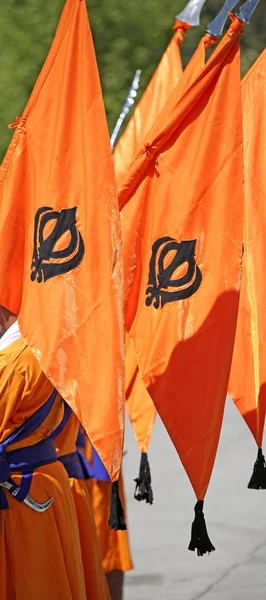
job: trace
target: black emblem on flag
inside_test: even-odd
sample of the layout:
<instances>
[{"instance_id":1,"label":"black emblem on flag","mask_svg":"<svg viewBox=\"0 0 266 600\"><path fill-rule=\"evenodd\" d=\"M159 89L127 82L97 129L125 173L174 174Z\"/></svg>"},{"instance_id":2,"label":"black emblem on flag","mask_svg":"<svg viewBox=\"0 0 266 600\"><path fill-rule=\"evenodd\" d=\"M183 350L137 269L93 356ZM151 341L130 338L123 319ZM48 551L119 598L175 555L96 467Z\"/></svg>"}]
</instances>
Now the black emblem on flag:
<instances>
[{"instance_id":1,"label":"black emblem on flag","mask_svg":"<svg viewBox=\"0 0 266 600\"><path fill-rule=\"evenodd\" d=\"M76 213L77 207L56 211L49 207L42 207L37 210L35 217L34 236L34 247L32 265L31 280L39 283L44 282L51 278L68 272L76 268L82 260L84 255L84 243L81 234L77 229L76 220Z\"/></svg>"},{"instance_id":2,"label":"black emblem on flag","mask_svg":"<svg viewBox=\"0 0 266 600\"><path fill-rule=\"evenodd\" d=\"M162 237L155 242L152 247L152 253L150 262L148 286L146 290L146 305L151 307L152 303L156 309L161 308L167 303L185 299L193 295L198 289L202 280L202 275L200 270L195 261L195 254L196 240L183 241L179 242L170 237ZM175 279L176 272L182 267L186 269L185 272Z\"/></svg>"}]
</instances>

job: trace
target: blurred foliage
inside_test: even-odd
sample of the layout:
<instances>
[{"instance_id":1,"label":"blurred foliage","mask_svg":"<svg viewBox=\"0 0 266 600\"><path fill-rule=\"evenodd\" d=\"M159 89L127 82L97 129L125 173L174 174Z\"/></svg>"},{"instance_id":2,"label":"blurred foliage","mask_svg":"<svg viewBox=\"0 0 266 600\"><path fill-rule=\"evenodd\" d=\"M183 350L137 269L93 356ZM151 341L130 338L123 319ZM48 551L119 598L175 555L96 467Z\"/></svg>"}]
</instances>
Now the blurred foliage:
<instances>
[{"instance_id":1,"label":"blurred foliage","mask_svg":"<svg viewBox=\"0 0 266 600\"><path fill-rule=\"evenodd\" d=\"M116 0L87 0L90 21L94 39L109 126L112 131L137 67L142 70L141 82L139 96L143 91L172 35L172 27L175 15L182 10L187 1L182 0ZM63 0L1 0L0 16L0 156L3 157L11 135L6 125L14 120L22 112L51 43L60 14L64 4ZM265 46L266 36L266 0L261 0L252 18L250 25L246 26L246 33L241 37L242 51L242 73L245 73ZM181 50L184 64L189 60L206 26L215 17L224 0L208 0L202 11L201 26L189 31Z\"/></svg>"}]
</instances>

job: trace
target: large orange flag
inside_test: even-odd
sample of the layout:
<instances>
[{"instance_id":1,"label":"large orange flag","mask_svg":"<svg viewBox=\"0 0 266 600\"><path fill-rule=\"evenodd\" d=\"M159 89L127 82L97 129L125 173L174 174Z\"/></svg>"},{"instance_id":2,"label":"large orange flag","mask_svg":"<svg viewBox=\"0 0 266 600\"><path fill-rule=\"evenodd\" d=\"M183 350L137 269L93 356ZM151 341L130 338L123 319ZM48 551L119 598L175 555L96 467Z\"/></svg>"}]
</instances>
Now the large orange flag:
<instances>
[{"instance_id":1,"label":"large orange flag","mask_svg":"<svg viewBox=\"0 0 266 600\"><path fill-rule=\"evenodd\" d=\"M266 51L265 49L245 77L242 84L244 151L245 203L243 272L235 344L229 386L229 392L251 431L258 446L258 456L249 487L266 488L266 471L264 458L261 450L265 417L266 397L266 333L265 304L266 288L264 272L264 264L266 253L266 239L265 235L266 221L266 68Z\"/></svg>"},{"instance_id":2,"label":"large orange flag","mask_svg":"<svg viewBox=\"0 0 266 600\"><path fill-rule=\"evenodd\" d=\"M157 129L157 122L149 135L149 139L127 173L119 195L120 206L125 206L123 213L123 236L129 240L124 252L126 328L134 345L143 379L148 390L178 452L198 498L191 547L201 554L214 549L205 533L202 507L213 466L220 433L232 354L238 306L243 226L243 179L242 128L239 47L240 20L234 19L229 30L194 83L173 109L171 99L169 103L171 109L163 129Z\"/></svg>"},{"instance_id":3,"label":"large orange flag","mask_svg":"<svg viewBox=\"0 0 266 600\"><path fill-rule=\"evenodd\" d=\"M140 100L128 125L115 148L114 155L115 170L118 187L125 172L139 150L140 146L140 141L150 129L182 74L182 63L179 49L190 26L180 21L176 20L174 27L175 32L152 78ZM147 461L147 452L154 424L156 413L154 405L145 387L141 378L135 353L126 334L126 395L128 411L138 445L142 454L139 475L136 481L135 497L139 500L144 499L152 504L153 496L150 484L151 480L149 465Z\"/></svg>"},{"instance_id":4,"label":"large orange flag","mask_svg":"<svg viewBox=\"0 0 266 600\"><path fill-rule=\"evenodd\" d=\"M156 415L156 409L143 381L139 370L137 358L133 346L127 333L126 334L125 343L126 355L125 381L126 389L126 404L130 420L141 455L139 473L135 480L136 485L135 489L134 496L138 501L145 500L148 504L153 504L153 493L151 485L151 475L147 452L149 447L150 441L154 426Z\"/></svg>"},{"instance_id":5,"label":"large orange flag","mask_svg":"<svg viewBox=\"0 0 266 600\"><path fill-rule=\"evenodd\" d=\"M174 26L175 32L154 74L140 100L124 132L116 145L114 153L114 162L118 188L125 172L130 165L136 154L139 149L139 144L150 128L153 124L158 114L165 104L170 94L175 87L182 74L182 66L180 52L180 47L190 26L182 22L177 20Z\"/></svg>"},{"instance_id":6,"label":"large orange flag","mask_svg":"<svg viewBox=\"0 0 266 600\"><path fill-rule=\"evenodd\" d=\"M2 243L0 262L0 303L18 315L21 330L45 373L78 416L113 480L118 478L122 454L124 418L123 276L121 266L121 236L112 157L93 43L88 21L85 0L67 0L52 46L21 118L16 119L16 130L0 170L0 232Z\"/></svg>"},{"instance_id":7,"label":"large orange flag","mask_svg":"<svg viewBox=\"0 0 266 600\"><path fill-rule=\"evenodd\" d=\"M155 421L156 411L154 404L144 384L139 371L137 359L133 346L126 333L126 391L127 407L130 419L141 454L141 458L139 474L135 480L136 484L135 497L138 500L145 500L151 504L153 501L153 493L151 487L151 476L147 453ZM210 45L217 42L217 38L206 33L200 41L197 48L170 96L174 107L178 99L180 99L196 78L204 66L205 62L206 52ZM167 103L163 106L158 105L158 116L166 104L167 113L170 109L169 98ZM130 241L130 239L124 238L123 243L125 248ZM163 124L165 116L163 111L160 121ZM156 119L151 123L148 115L148 121L152 127Z\"/></svg>"}]
</instances>

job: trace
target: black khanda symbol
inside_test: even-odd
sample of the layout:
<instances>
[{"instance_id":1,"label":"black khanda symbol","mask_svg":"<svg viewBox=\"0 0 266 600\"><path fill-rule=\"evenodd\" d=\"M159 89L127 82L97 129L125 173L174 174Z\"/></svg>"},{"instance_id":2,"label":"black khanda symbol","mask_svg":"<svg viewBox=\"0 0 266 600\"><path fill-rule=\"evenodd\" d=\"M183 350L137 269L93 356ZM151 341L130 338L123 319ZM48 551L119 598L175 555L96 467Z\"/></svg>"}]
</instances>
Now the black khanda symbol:
<instances>
[{"instance_id":1,"label":"black khanda symbol","mask_svg":"<svg viewBox=\"0 0 266 600\"><path fill-rule=\"evenodd\" d=\"M42 207L37 210L35 217L34 238L34 249L33 253L31 279L33 281L37 280L38 283L44 282L53 277L69 272L77 267L83 259L85 250L81 233L77 231L76 216L77 207L56 211L49 207ZM68 240L64 248L56 250L55 247L57 243L65 234L68 234ZM44 229L47 224L52 225L51 221L55 222L53 227L48 235L44 236Z\"/></svg>"},{"instance_id":2,"label":"black khanda symbol","mask_svg":"<svg viewBox=\"0 0 266 600\"><path fill-rule=\"evenodd\" d=\"M150 306L153 304L156 309L161 308L167 303L185 299L193 295L198 289L202 280L202 275L200 270L195 261L195 254L196 240L191 240L178 242L173 238L165 236L159 239L152 245L152 255L150 260L150 264L148 286L146 290L146 306ZM172 278L177 269L187 262L187 269L184 275L176 279ZM169 254L171 251L171 258L169 261Z\"/></svg>"}]
</instances>

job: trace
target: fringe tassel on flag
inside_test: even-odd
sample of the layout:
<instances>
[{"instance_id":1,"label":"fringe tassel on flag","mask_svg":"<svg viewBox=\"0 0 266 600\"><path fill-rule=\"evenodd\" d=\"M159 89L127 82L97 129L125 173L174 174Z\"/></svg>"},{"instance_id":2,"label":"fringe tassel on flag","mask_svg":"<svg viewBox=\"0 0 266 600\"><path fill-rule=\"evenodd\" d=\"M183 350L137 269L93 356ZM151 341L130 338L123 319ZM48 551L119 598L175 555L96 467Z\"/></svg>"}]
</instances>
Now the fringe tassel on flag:
<instances>
[{"instance_id":1,"label":"fringe tassel on flag","mask_svg":"<svg viewBox=\"0 0 266 600\"><path fill-rule=\"evenodd\" d=\"M197 548L197 555L202 556L207 553L214 551L216 551L210 540L208 534L205 521L203 510L203 500L198 500L195 506L195 516L194 520L192 524L191 533L191 540L188 549L194 552Z\"/></svg>"},{"instance_id":2,"label":"fringe tassel on flag","mask_svg":"<svg viewBox=\"0 0 266 600\"><path fill-rule=\"evenodd\" d=\"M262 452L262 448L258 448L258 452L256 461L255 462L252 475L248 485L249 490L250 489L266 489L266 469L265 458Z\"/></svg>"},{"instance_id":3,"label":"fringe tassel on flag","mask_svg":"<svg viewBox=\"0 0 266 600\"><path fill-rule=\"evenodd\" d=\"M135 479L136 485L134 494L134 498L139 501L145 500L146 503L153 504L153 491L151 485L151 478L150 467L148 459L146 452L142 452L141 457L139 473L139 476Z\"/></svg>"},{"instance_id":4,"label":"fringe tassel on flag","mask_svg":"<svg viewBox=\"0 0 266 600\"><path fill-rule=\"evenodd\" d=\"M120 498L119 491L118 481L112 482L111 498L110 507L110 511L108 523L109 527L114 530L126 530L127 528L124 518L124 512Z\"/></svg>"}]
</instances>

